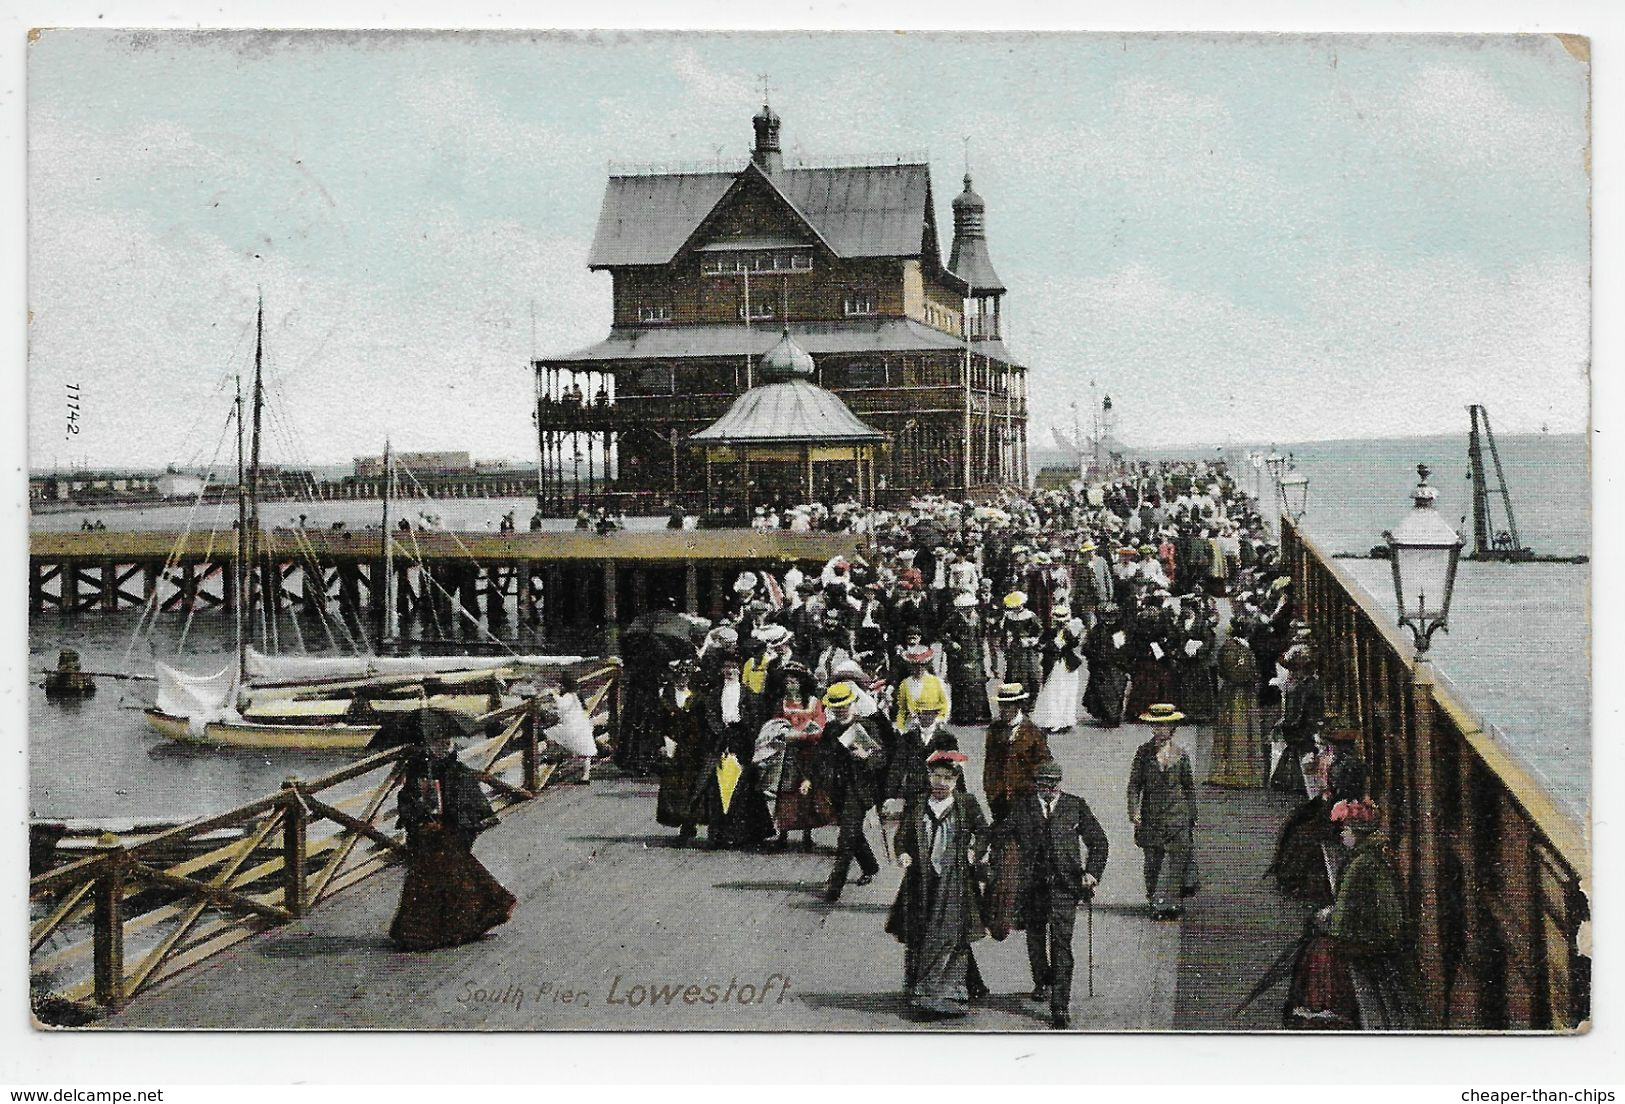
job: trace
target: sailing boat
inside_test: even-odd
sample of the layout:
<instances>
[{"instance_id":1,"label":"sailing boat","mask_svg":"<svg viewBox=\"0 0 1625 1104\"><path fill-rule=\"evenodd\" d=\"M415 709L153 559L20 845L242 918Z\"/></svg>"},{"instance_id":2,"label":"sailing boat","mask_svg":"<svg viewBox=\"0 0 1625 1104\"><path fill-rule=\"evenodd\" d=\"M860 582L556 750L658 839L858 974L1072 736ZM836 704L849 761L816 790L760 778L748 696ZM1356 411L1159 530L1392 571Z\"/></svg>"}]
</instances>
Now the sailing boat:
<instances>
[{"instance_id":1,"label":"sailing boat","mask_svg":"<svg viewBox=\"0 0 1625 1104\"><path fill-rule=\"evenodd\" d=\"M258 749L340 750L365 748L389 715L434 706L479 716L520 704L524 699L504 691L515 680L536 681L544 668L558 668L579 662L582 657L507 656L503 657L278 656L257 651L249 642L258 597L250 566L258 563L260 450L263 406L263 298L257 313L251 440L245 462L245 417L240 383L236 400L238 493L234 589L236 653L234 665L211 675L191 675L160 662L155 665L158 691L154 706L143 711L149 726L167 738L191 744ZM393 472L386 443L386 485L383 533L385 579L392 579L393 542L388 520ZM393 598L393 586L385 585L386 600Z\"/></svg>"}]
</instances>

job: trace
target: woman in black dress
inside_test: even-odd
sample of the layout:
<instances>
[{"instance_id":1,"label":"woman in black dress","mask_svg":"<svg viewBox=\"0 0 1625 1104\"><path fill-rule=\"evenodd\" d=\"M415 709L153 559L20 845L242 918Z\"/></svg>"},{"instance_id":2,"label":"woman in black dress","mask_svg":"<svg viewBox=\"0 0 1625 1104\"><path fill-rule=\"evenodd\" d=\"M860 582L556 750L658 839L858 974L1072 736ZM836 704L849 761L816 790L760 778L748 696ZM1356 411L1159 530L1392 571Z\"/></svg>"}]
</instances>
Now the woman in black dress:
<instances>
[{"instance_id":1,"label":"woman in black dress","mask_svg":"<svg viewBox=\"0 0 1625 1104\"><path fill-rule=\"evenodd\" d=\"M398 817L407 834L406 877L389 936L401 950L423 950L454 946L471 941L510 918L518 902L472 854L471 847L478 834L498 822L472 770L457 759L454 739L467 731L468 718L448 711L426 709L421 716L421 742L409 753L398 801Z\"/></svg>"}]
</instances>

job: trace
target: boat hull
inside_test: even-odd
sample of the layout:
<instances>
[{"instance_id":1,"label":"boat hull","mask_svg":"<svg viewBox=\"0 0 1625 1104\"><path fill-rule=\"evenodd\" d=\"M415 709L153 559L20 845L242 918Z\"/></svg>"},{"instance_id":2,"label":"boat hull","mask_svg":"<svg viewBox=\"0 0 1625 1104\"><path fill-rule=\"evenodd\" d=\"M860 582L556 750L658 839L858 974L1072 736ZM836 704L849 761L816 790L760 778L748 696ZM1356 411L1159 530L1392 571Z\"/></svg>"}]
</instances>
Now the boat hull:
<instances>
[{"instance_id":1,"label":"boat hull","mask_svg":"<svg viewBox=\"0 0 1625 1104\"><path fill-rule=\"evenodd\" d=\"M304 725L246 722L210 722L204 725L201 737L192 730L186 719L149 708L144 713L149 726L166 738L191 745L267 750L301 750L306 751L353 750L364 749L378 731L379 725L326 724Z\"/></svg>"}]
</instances>

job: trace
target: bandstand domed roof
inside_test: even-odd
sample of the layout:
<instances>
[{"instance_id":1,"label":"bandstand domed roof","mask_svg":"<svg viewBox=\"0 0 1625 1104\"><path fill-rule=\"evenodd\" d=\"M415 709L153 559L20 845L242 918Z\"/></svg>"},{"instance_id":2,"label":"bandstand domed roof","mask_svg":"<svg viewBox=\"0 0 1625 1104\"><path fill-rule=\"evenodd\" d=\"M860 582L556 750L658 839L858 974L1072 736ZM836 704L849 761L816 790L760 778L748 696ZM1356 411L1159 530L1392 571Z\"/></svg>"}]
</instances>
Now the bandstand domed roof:
<instances>
[{"instance_id":1,"label":"bandstand domed roof","mask_svg":"<svg viewBox=\"0 0 1625 1104\"><path fill-rule=\"evenodd\" d=\"M840 397L811 381L816 369L812 356L794 342L787 331L759 363L764 381L738 397L721 418L689 439L696 444L858 444L883 442L886 436L857 417Z\"/></svg>"}]
</instances>

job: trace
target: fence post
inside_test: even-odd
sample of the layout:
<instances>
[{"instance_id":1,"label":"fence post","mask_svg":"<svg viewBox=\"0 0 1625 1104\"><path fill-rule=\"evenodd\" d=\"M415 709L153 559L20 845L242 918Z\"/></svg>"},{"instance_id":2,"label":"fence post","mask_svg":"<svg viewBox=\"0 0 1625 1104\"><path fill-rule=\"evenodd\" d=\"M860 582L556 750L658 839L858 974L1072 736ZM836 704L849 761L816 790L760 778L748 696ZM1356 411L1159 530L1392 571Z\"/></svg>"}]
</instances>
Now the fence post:
<instances>
[{"instance_id":1,"label":"fence post","mask_svg":"<svg viewBox=\"0 0 1625 1104\"><path fill-rule=\"evenodd\" d=\"M283 815L284 907L293 916L303 916L307 905L307 811L299 791L300 780L295 776L289 776L281 785L285 797L282 803Z\"/></svg>"},{"instance_id":2,"label":"fence post","mask_svg":"<svg viewBox=\"0 0 1625 1104\"><path fill-rule=\"evenodd\" d=\"M540 789L538 744L540 740L541 728L539 718L539 697L533 696L527 704L526 715L523 725L524 731L521 743L522 758L523 788L528 792L534 794Z\"/></svg>"},{"instance_id":3,"label":"fence post","mask_svg":"<svg viewBox=\"0 0 1625 1104\"><path fill-rule=\"evenodd\" d=\"M1416 938L1425 1009L1429 1026L1444 1023L1443 969L1439 917L1439 840L1435 811L1437 799L1433 750L1433 674L1431 661L1423 655L1418 657L1412 668L1411 687L1414 725L1413 822L1416 838L1417 879L1419 884Z\"/></svg>"},{"instance_id":4,"label":"fence post","mask_svg":"<svg viewBox=\"0 0 1625 1104\"><path fill-rule=\"evenodd\" d=\"M124 952L122 902L126 868L123 848L112 833L102 833L97 846L105 851L105 856L95 881L93 950L95 1000L102 1006L115 1009L124 1005Z\"/></svg>"}]
</instances>

